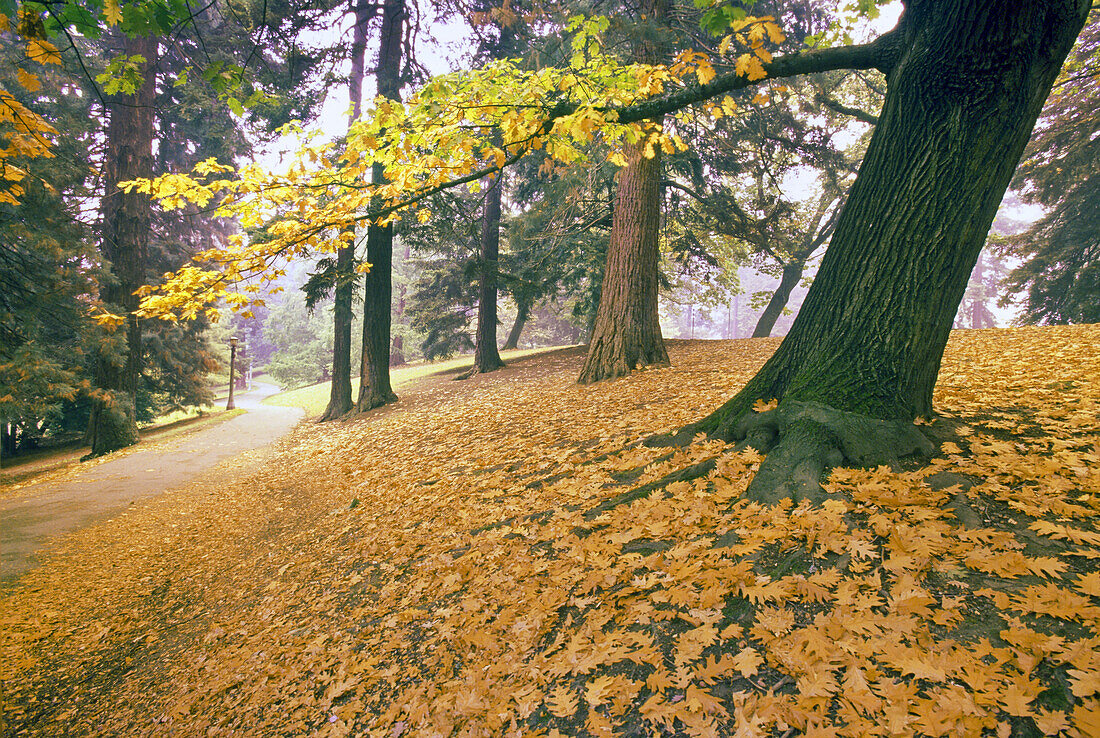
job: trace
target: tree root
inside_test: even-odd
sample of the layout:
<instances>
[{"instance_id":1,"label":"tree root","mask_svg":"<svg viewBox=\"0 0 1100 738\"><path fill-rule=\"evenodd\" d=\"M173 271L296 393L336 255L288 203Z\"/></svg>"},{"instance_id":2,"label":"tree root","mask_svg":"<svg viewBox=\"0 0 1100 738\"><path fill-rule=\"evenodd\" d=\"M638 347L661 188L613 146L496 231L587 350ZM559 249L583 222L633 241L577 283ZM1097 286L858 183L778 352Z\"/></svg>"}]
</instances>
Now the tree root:
<instances>
[{"instance_id":1,"label":"tree root","mask_svg":"<svg viewBox=\"0 0 1100 738\"><path fill-rule=\"evenodd\" d=\"M773 505L783 499L820 501L825 495L820 483L826 469L844 464L856 466L896 465L898 458L916 453L930 456L935 449L929 440L911 423L876 419L835 409L818 403L789 401L770 411L743 415L728 427L730 440L737 441L739 449L751 447L766 456L746 493L746 498Z\"/></svg>"},{"instance_id":2,"label":"tree root","mask_svg":"<svg viewBox=\"0 0 1100 738\"><path fill-rule=\"evenodd\" d=\"M654 481L609 498L584 513L584 517L590 520L611 509L626 504L645 498L657 491L662 490L672 483L683 481L690 481L707 475L716 468L716 460L712 458L697 463L679 470Z\"/></svg>"}]
</instances>

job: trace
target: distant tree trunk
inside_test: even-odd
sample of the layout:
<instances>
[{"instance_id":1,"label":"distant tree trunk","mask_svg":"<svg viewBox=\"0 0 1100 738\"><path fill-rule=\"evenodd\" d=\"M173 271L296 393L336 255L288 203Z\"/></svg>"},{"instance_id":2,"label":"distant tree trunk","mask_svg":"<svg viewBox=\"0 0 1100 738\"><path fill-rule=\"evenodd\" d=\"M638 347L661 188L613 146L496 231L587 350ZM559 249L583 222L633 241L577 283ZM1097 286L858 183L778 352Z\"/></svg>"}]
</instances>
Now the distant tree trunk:
<instances>
[{"instance_id":1,"label":"distant tree trunk","mask_svg":"<svg viewBox=\"0 0 1100 738\"><path fill-rule=\"evenodd\" d=\"M392 290L392 255L393 233L392 225L382 226L372 223L367 230L367 261L372 265L365 278L364 315L360 391L356 406L359 411L366 411L396 401L397 397L391 387L389 371L390 361ZM376 73L378 94L390 99L399 100L402 50L402 31L405 14L404 0L385 0L382 10L379 60ZM372 170L372 180L380 183L384 178L384 167L376 164Z\"/></svg>"},{"instance_id":2,"label":"distant tree trunk","mask_svg":"<svg viewBox=\"0 0 1100 738\"><path fill-rule=\"evenodd\" d=\"M403 348L403 337L399 335L392 337L392 345L390 359L389 363L391 368L401 366L407 363Z\"/></svg>"},{"instance_id":3,"label":"distant tree trunk","mask_svg":"<svg viewBox=\"0 0 1100 738\"><path fill-rule=\"evenodd\" d=\"M784 265L780 282L759 319L752 335L753 338L770 336L775 324L789 300L791 292L801 279L804 269L804 261L793 261Z\"/></svg>"},{"instance_id":4,"label":"distant tree trunk","mask_svg":"<svg viewBox=\"0 0 1100 738\"><path fill-rule=\"evenodd\" d=\"M745 388L715 413L685 431L705 431L732 439L758 437L757 449L769 454L749 489L750 497L766 500L821 493L812 470L844 460L867 464L927 446L910 421L931 414L933 388L952 323L990 225L1051 86L1088 13L1089 0L1014 1L966 0L945 4L913 1L907 5L891 50L881 61L888 78L888 92L880 119L816 279L784 343ZM751 413L755 400L780 398L780 407L767 413Z\"/></svg>"},{"instance_id":5,"label":"distant tree trunk","mask_svg":"<svg viewBox=\"0 0 1100 738\"><path fill-rule=\"evenodd\" d=\"M652 146L653 156L646 158L646 145L644 140L626 147L626 164L617 176L617 187L606 267L601 288L600 301L585 360L578 381L583 384L624 376L643 365L667 365L669 361L660 330L658 311L658 245L661 204L660 194L661 156L660 146ZM642 0L642 12L653 23L663 23L668 15L667 0ZM659 58L659 44L647 37L636 47L635 60L654 64Z\"/></svg>"},{"instance_id":6,"label":"distant tree trunk","mask_svg":"<svg viewBox=\"0 0 1100 738\"><path fill-rule=\"evenodd\" d=\"M352 397L351 374L351 338L353 318L352 304L357 280L354 265L354 241L337 251L336 282L334 289L334 336L330 398L327 408L319 420L324 421L340 418L356 406ZM368 23L373 13L373 7L363 0L353 0L353 10L355 18L351 51L351 72L349 78L349 96L352 106L349 127L361 116L367 32Z\"/></svg>"},{"instance_id":7,"label":"distant tree trunk","mask_svg":"<svg viewBox=\"0 0 1100 738\"><path fill-rule=\"evenodd\" d=\"M497 348L497 279L499 248L499 235L503 186L502 177L497 175L485 192L480 245L481 272L480 277L478 314L473 371L477 373L491 372L504 366Z\"/></svg>"},{"instance_id":8,"label":"distant tree trunk","mask_svg":"<svg viewBox=\"0 0 1100 738\"><path fill-rule=\"evenodd\" d=\"M531 300L521 294L515 296L517 307L517 315L503 348L505 350L513 350L518 348L518 342L529 316L531 307Z\"/></svg>"},{"instance_id":9,"label":"distant tree trunk","mask_svg":"<svg viewBox=\"0 0 1100 738\"><path fill-rule=\"evenodd\" d=\"M986 305L986 300L984 276L984 257L979 256L971 278L978 286L979 290L971 305L971 327L977 329L991 328L996 325L992 315Z\"/></svg>"},{"instance_id":10,"label":"distant tree trunk","mask_svg":"<svg viewBox=\"0 0 1100 738\"><path fill-rule=\"evenodd\" d=\"M578 381L585 384L626 375L636 368L646 365L668 365L668 357L661 334L658 315L658 232L660 216L659 187L661 160L659 149L652 158L645 157L645 142L627 146L627 164L619 173L610 240L599 305L585 361Z\"/></svg>"},{"instance_id":11,"label":"distant tree trunk","mask_svg":"<svg viewBox=\"0 0 1100 738\"><path fill-rule=\"evenodd\" d=\"M133 293L144 284L151 219L151 206L148 196L135 192L125 193L118 188L120 182L152 176L152 144L154 132L155 70L158 47L155 37L123 39L121 52L129 56L140 55L146 60L141 66L143 80L135 95L110 97L107 106L110 117L106 137L101 208L101 250L111 265L113 279L101 287L103 301L126 313L126 349L123 359L100 352L95 361L94 381L99 392L93 402L86 441L91 445L91 455L98 456L136 443L138 439L135 404L142 364L141 328L135 313L140 299Z\"/></svg>"},{"instance_id":12,"label":"distant tree trunk","mask_svg":"<svg viewBox=\"0 0 1100 738\"><path fill-rule=\"evenodd\" d=\"M407 361L404 351L404 345L403 336L397 335L392 338L391 353L389 363L391 368L405 365ZM407 285L401 281L398 290L397 297L393 312L393 319L401 323L406 309ZM407 264L411 254L410 248L406 244L404 251L402 264Z\"/></svg>"},{"instance_id":13,"label":"distant tree trunk","mask_svg":"<svg viewBox=\"0 0 1100 738\"><path fill-rule=\"evenodd\" d=\"M10 457L16 452L15 436L13 430L14 426L5 420L0 423L0 457Z\"/></svg>"}]
</instances>

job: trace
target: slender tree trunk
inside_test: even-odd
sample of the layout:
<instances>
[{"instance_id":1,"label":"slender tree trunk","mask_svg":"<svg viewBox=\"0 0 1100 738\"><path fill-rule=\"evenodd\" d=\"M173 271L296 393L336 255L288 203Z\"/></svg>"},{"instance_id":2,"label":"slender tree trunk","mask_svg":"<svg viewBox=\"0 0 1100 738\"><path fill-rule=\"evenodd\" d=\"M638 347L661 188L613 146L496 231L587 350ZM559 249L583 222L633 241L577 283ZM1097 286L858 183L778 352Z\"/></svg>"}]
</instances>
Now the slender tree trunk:
<instances>
[{"instance_id":1,"label":"slender tree trunk","mask_svg":"<svg viewBox=\"0 0 1100 738\"><path fill-rule=\"evenodd\" d=\"M669 363L659 325L657 280L659 257L658 239L661 208L659 184L661 172L661 147L653 147L653 156L647 158L644 140L626 148L627 163L619 174L607 260L597 313L588 346L588 351L578 381L583 384L624 376L639 367L647 365L665 365ZM643 0L643 13L652 21L663 24L669 7L665 0ZM639 44L635 55L636 61L654 63L659 57L658 44L648 39Z\"/></svg>"},{"instance_id":2,"label":"slender tree trunk","mask_svg":"<svg viewBox=\"0 0 1100 738\"><path fill-rule=\"evenodd\" d=\"M791 293L801 278L804 270L804 261L792 261L784 265L781 280L765 309L758 320L752 336L754 338L770 336L775 324L789 300Z\"/></svg>"},{"instance_id":3,"label":"slender tree trunk","mask_svg":"<svg viewBox=\"0 0 1100 738\"><path fill-rule=\"evenodd\" d=\"M971 279L978 285L979 290L971 305L971 327L977 329L991 328L996 325L992 315L986 306L986 287L984 279L984 258L979 256Z\"/></svg>"},{"instance_id":4,"label":"slender tree trunk","mask_svg":"<svg viewBox=\"0 0 1100 738\"><path fill-rule=\"evenodd\" d=\"M372 265L365 278L364 313L360 391L356 406L359 411L366 411L398 400L390 384L389 364L391 336L392 282L392 257L393 225L381 226L373 223L368 227L367 244L367 261ZM379 60L376 73L378 94L393 100L399 99L402 50L402 31L405 14L404 0L385 0L382 10L381 37ZM372 171L372 181L381 182L384 177L384 167L375 164Z\"/></svg>"},{"instance_id":5,"label":"slender tree trunk","mask_svg":"<svg viewBox=\"0 0 1100 738\"><path fill-rule=\"evenodd\" d=\"M516 295L517 315L515 320L504 345L504 350L512 350L518 348L518 342L530 314L531 302L530 300L521 295Z\"/></svg>"},{"instance_id":6,"label":"slender tree trunk","mask_svg":"<svg viewBox=\"0 0 1100 738\"><path fill-rule=\"evenodd\" d=\"M154 133L155 67L158 47L155 37L123 39L122 51L129 56L140 55L146 60L141 66L143 81L135 95L117 96L108 101L109 122L107 131L104 171L104 195L101 204L101 250L111 265L113 279L101 288L101 299L125 313L126 348L122 361L101 351L95 361L95 386L99 391L93 403L87 436L93 457L137 443L136 400L142 362L141 328L135 313L140 299L133 293L144 284L152 206L147 196L136 192L125 193L117 187L120 182L152 176L152 142Z\"/></svg>"},{"instance_id":7,"label":"slender tree trunk","mask_svg":"<svg viewBox=\"0 0 1100 738\"><path fill-rule=\"evenodd\" d=\"M397 335L392 337L391 353L389 363L391 368L405 365L407 361L404 351L404 343L403 336ZM392 314L395 321L402 325L407 301L407 285L402 281L399 285L396 302ZM407 244L404 249L402 264L408 264L411 252Z\"/></svg>"},{"instance_id":8,"label":"slender tree trunk","mask_svg":"<svg viewBox=\"0 0 1100 738\"><path fill-rule=\"evenodd\" d=\"M391 368L405 365L407 361L404 354L403 337L399 335L392 337L392 342L391 353L389 363Z\"/></svg>"},{"instance_id":9,"label":"slender tree trunk","mask_svg":"<svg viewBox=\"0 0 1100 738\"><path fill-rule=\"evenodd\" d=\"M497 279L499 248L499 234L503 186L502 177L497 175L485 192L480 245L481 268L477 328L473 372L478 373L491 372L504 366L497 349Z\"/></svg>"},{"instance_id":10,"label":"slender tree trunk","mask_svg":"<svg viewBox=\"0 0 1100 738\"><path fill-rule=\"evenodd\" d=\"M611 236L598 310L579 382L588 383L624 376L643 365L668 365L668 358L660 329L657 306L658 272L659 184L661 165L659 150L650 158L646 158L644 141L627 147L627 165L619 173Z\"/></svg>"},{"instance_id":11,"label":"slender tree trunk","mask_svg":"<svg viewBox=\"0 0 1100 738\"><path fill-rule=\"evenodd\" d=\"M780 398L780 407L759 421L781 440L762 467L749 493L767 496L766 486L790 489L791 471L809 460L867 460L850 442L854 434L873 434L888 426L912 441L912 419L931 414L933 387L953 320L991 223L1050 88L1088 13L1089 0L961 0L939 3L911 1L898 29L900 45L887 69L888 92L880 120L817 277L788 336L776 353L736 397L693 428L732 438L752 437L753 415L749 411L755 399ZM878 419L879 426L847 422L854 417ZM762 442L758 449L767 452L772 442Z\"/></svg>"},{"instance_id":12,"label":"slender tree trunk","mask_svg":"<svg viewBox=\"0 0 1100 738\"><path fill-rule=\"evenodd\" d=\"M325 421L342 417L356 406L352 397L351 374L351 338L353 318L352 304L357 280L354 265L354 241L337 251L336 278L333 315L334 324L333 369L330 387L330 401L320 420ZM367 32L367 27L373 12L372 6L363 0L353 0L353 10L355 18L351 51L351 71L349 79L349 98L352 104L349 127L361 116Z\"/></svg>"},{"instance_id":13,"label":"slender tree trunk","mask_svg":"<svg viewBox=\"0 0 1100 738\"><path fill-rule=\"evenodd\" d=\"M13 430L14 426L5 420L0 422L0 457L9 457L13 456L16 450L15 437Z\"/></svg>"}]
</instances>

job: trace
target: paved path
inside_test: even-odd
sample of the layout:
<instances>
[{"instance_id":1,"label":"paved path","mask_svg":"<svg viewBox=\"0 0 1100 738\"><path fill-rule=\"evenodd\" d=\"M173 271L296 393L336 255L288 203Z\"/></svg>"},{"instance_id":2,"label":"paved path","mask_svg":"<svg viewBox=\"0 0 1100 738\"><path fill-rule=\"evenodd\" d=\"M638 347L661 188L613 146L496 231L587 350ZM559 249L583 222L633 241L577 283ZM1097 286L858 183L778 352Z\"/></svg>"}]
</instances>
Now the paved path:
<instances>
[{"instance_id":1,"label":"paved path","mask_svg":"<svg viewBox=\"0 0 1100 738\"><path fill-rule=\"evenodd\" d=\"M158 444L153 448L133 452L91 467L76 478L52 483L31 484L16 497L0 502L0 584L8 583L38 564L36 553L58 536L86 526L126 508L134 501L183 485L227 457L267 445L288 432L303 417L302 409L260 405L261 400L277 392L279 387L256 382L253 391L235 396L236 407L248 409L246 413L206 429Z\"/></svg>"}]
</instances>

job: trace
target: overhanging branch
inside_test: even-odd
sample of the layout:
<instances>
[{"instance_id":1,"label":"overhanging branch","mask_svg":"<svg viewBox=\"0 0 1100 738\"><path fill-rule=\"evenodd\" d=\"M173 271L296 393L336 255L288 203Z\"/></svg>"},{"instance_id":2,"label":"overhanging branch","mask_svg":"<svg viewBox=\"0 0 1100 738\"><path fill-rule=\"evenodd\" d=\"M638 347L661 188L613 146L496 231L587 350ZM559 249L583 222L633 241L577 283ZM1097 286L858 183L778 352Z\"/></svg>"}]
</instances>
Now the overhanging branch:
<instances>
[{"instance_id":1,"label":"overhanging branch","mask_svg":"<svg viewBox=\"0 0 1100 738\"><path fill-rule=\"evenodd\" d=\"M768 77L751 81L746 77L733 72L718 76L709 83L695 87L661 98L651 99L619 109L618 122L623 123L633 123L678 111L693 104L724 94L774 79L785 78L805 74L846 69L877 69L887 72L893 56L891 52L894 39L893 33L889 33L868 44L830 48L774 58L773 62L762 65Z\"/></svg>"}]
</instances>

